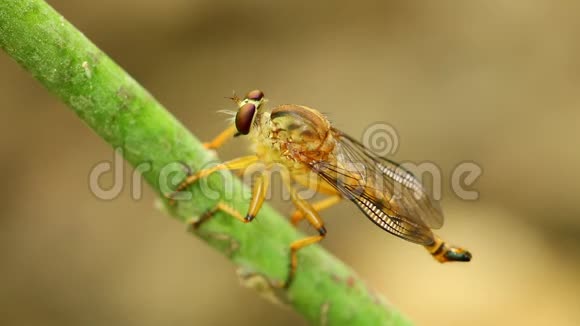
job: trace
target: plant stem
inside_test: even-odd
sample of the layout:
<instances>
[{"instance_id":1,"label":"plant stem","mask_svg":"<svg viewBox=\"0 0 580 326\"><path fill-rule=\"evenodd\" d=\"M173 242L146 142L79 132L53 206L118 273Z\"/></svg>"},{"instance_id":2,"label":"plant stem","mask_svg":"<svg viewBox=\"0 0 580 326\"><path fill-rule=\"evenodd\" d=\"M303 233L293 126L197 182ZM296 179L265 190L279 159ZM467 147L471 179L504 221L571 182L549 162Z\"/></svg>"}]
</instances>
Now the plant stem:
<instances>
[{"instance_id":1,"label":"plant stem","mask_svg":"<svg viewBox=\"0 0 580 326\"><path fill-rule=\"evenodd\" d=\"M193 136L141 86L43 0L1 0L0 5L0 46L50 91L67 104L85 123L114 148L120 150L127 161L142 172L144 178L162 198L169 191L167 174L177 178L174 172L180 169L179 161L198 169L215 160L211 152L206 151L198 140ZM299 252L300 262L295 280L289 290L272 290L266 285L261 292L278 295L312 323L330 325L406 325L410 324L394 308L386 304L366 287L354 272L319 246L314 245ZM258 216L259 222L246 225L220 214L206 223L195 233L231 259L240 268L247 284L259 289L259 280L285 280L288 270L289 244L301 236L286 220L266 204ZM184 223L214 206L220 198L242 212L247 209L247 189L235 179L230 192L219 175L211 175L208 186L216 191L216 198L211 199L204 195L200 187L192 187L193 197L187 201L180 201L176 207L167 207L167 211Z\"/></svg>"}]
</instances>

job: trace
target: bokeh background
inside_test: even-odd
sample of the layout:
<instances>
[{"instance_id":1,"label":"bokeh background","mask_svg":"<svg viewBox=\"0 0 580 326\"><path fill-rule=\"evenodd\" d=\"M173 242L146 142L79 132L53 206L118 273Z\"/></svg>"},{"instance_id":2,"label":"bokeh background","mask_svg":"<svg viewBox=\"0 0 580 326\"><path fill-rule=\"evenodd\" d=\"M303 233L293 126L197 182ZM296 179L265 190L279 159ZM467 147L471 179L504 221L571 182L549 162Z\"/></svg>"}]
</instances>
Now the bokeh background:
<instances>
[{"instance_id":1,"label":"bokeh background","mask_svg":"<svg viewBox=\"0 0 580 326\"><path fill-rule=\"evenodd\" d=\"M294 103L309 105L329 114L336 126L358 137L372 122L387 121L396 127L401 140L396 160L433 161L443 170L447 189L452 168L463 161L475 161L485 172L473 187L481 194L478 201L462 201L447 190L443 201L447 223L440 233L452 242L466 246L475 254L471 264L437 265L421 248L392 237L370 224L354 206L344 203L324 213L330 234L322 245L349 264L418 325L578 325L580 321L580 209L577 204L580 192L580 116L578 90L580 83L580 3L573 1L366 1L310 1L110 0L52 0L48 1L147 88L194 133L207 140L223 129L224 119L216 110L232 108L224 96L258 87L264 90L273 104ZM238 284L232 263L183 230L184 226L154 208L154 194L145 187L142 200L133 200L128 186L117 200L101 201L89 191L88 176L93 165L113 158L113 151L62 104L4 54L0 52L0 180L0 325L305 325L294 311L273 306ZM237 140L220 152L222 159L245 153L244 140ZM284 212L292 211L289 203L273 203Z\"/></svg>"}]
</instances>

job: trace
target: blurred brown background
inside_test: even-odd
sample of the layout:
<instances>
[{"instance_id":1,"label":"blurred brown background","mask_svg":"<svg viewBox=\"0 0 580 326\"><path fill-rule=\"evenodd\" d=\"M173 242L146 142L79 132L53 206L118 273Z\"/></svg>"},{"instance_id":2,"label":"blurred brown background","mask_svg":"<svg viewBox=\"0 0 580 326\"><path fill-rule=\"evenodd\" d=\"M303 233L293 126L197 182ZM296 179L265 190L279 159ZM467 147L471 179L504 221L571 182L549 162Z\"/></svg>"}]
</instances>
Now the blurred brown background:
<instances>
[{"instance_id":1,"label":"blurred brown background","mask_svg":"<svg viewBox=\"0 0 580 326\"><path fill-rule=\"evenodd\" d=\"M447 191L444 200L446 226L439 232L452 242L469 247L475 259L467 265L438 265L421 248L392 237L370 224L354 206L344 203L324 213L330 234L323 245L354 268L366 280L419 325L577 325L580 321L580 223L578 201L580 118L578 90L580 83L580 3L572 1L414 1L352 2L168 0L164 1L50 0L51 4L136 78L196 134L207 140L224 127L224 117L214 111L232 107L223 97L254 88L264 89L272 104L303 103L329 113L336 126L358 137L371 122L387 121L397 128L401 142L395 159L436 162L444 172L446 188L453 168L462 161L475 161L485 172L475 186L482 198L466 203ZM80 120L3 53L0 57L2 116L0 120L0 177L3 181L0 208L0 325L304 325L302 319L291 310L275 307L238 285L231 263L185 231L183 226L154 209L154 196L148 188L140 201L132 201L128 187L116 201L101 201L88 191L88 173L96 163L113 158L111 149L82 124ZM224 159L243 153L238 139L219 154ZM282 211L291 212L288 203L275 203Z\"/></svg>"}]
</instances>

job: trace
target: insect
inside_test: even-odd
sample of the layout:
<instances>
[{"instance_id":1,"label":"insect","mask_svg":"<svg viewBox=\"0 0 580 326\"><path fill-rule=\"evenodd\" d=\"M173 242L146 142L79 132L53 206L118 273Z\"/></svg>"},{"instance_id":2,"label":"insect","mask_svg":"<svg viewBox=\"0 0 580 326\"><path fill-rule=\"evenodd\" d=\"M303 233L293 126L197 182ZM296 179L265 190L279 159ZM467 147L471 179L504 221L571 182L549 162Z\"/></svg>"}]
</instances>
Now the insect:
<instances>
[{"instance_id":1,"label":"insect","mask_svg":"<svg viewBox=\"0 0 580 326\"><path fill-rule=\"evenodd\" d=\"M438 262L461 261L470 261L472 256L467 250L448 244L433 233L432 229L441 228L443 221L443 214L437 202L432 199L415 176L398 164L375 154L353 138L333 127L323 114L309 107L298 105L280 105L268 111L265 107L266 99L260 90L252 90L244 98L232 97L238 108L233 123L213 140L204 146L209 149L217 149L230 139L239 136L248 136L253 144L254 154L234 159L189 175L177 188L170 198L198 180L220 170L243 170L255 163L263 163L267 171L276 165L283 167L289 173L282 173L282 180L297 210L290 219L294 225L304 219L317 230L318 234L297 240L290 244L290 267L285 286L289 286L295 276L298 264L297 253L300 249L324 239L327 232L319 212L345 199L350 200L377 226L398 237L423 246ZM249 223L256 217L264 201L269 186L271 174L266 172L257 175L253 181L249 210L245 216L222 201L200 217L197 226L219 211L222 211L244 223ZM329 196L312 204L300 196L298 186L310 188Z\"/></svg>"}]
</instances>

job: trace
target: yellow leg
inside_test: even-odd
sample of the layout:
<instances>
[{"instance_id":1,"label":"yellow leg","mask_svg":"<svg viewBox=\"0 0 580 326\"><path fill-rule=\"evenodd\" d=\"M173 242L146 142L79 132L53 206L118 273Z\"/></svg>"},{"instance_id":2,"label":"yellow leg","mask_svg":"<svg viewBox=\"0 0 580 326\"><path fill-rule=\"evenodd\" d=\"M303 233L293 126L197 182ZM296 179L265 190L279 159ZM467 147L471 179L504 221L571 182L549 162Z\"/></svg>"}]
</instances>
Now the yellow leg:
<instances>
[{"instance_id":1,"label":"yellow leg","mask_svg":"<svg viewBox=\"0 0 580 326\"><path fill-rule=\"evenodd\" d=\"M300 249L312 244L316 243L322 240L326 236L326 231L324 227L319 230L320 234L319 235L307 237L293 242L290 247L290 260L291 258L288 277L284 283L284 287L287 288L290 286L295 276L298 263L297 253Z\"/></svg>"},{"instance_id":2,"label":"yellow leg","mask_svg":"<svg viewBox=\"0 0 580 326\"><path fill-rule=\"evenodd\" d=\"M233 138L235 134L237 131L236 127L232 123L232 125L223 131L211 141L209 142L204 143L204 147L207 149L216 149L220 147L226 142L232 138Z\"/></svg>"},{"instance_id":3,"label":"yellow leg","mask_svg":"<svg viewBox=\"0 0 580 326\"><path fill-rule=\"evenodd\" d=\"M171 199L175 197L175 194L183 190L200 179L206 177L215 172L222 170L230 170L243 169L256 162L259 159L255 156L245 156L243 157L237 158L217 165L213 167L201 170L194 174L190 175L183 181L180 184L173 193L167 196Z\"/></svg>"},{"instance_id":4,"label":"yellow leg","mask_svg":"<svg viewBox=\"0 0 580 326\"><path fill-rule=\"evenodd\" d=\"M297 252L301 249L309 245L319 242L325 237L327 232L322 219L312 205L303 199L299 197L295 189L292 188L287 178L283 178L284 183L290 191L291 199L296 207L302 214L305 219L317 230L319 234L294 241L290 246L290 260L289 273L287 279L284 284L285 288L289 287L295 276L298 263Z\"/></svg>"},{"instance_id":5,"label":"yellow leg","mask_svg":"<svg viewBox=\"0 0 580 326\"><path fill-rule=\"evenodd\" d=\"M250 201L250 206L247 215L244 217L236 210L224 202L220 202L214 207L203 214L192 223L193 228L197 228L204 222L213 216L216 212L220 211L224 212L238 220L244 223L250 223L258 213L264 201L266 193L268 189L270 178L270 176L268 172L258 175L253 185L252 197Z\"/></svg>"},{"instance_id":6,"label":"yellow leg","mask_svg":"<svg viewBox=\"0 0 580 326\"><path fill-rule=\"evenodd\" d=\"M338 203L343 199L340 195L336 195L321 200L312 204L312 208L316 211L319 212L332 206ZM304 214L298 209L292 214L291 219L291 223L296 226L303 218L304 220Z\"/></svg>"},{"instance_id":7,"label":"yellow leg","mask_svg":"<svg viewBox=\"0 0 580 326\"><path fill-rule=\"evenodd\" d=\"M193 228L196 229L203 223L209 219L218 212L223 212L227 214L244 223L248 223L248 221L237 211L233 208L227 204L223 202L219 202L218 204L211 209L207 211L194 221L190 223Z\"/></svg>"},{"instance_id":8,"label":"yellow leg","mask_svg":"<svg viewBox=\"0 0 580 326\"><path fill-rule=\"evenodd\" d=\"M253 220L256 216L261 208L266 196L269 186L270 179L270 175L268 171L264 171L256 177L253 183L252 190L252 197L250 201L250 205L245 220L249 221Z\"/></svg>"},{"instance_id":9,"label":"yellow leg","mask_svg":"<svg viewBox=\"0 0 580 326\"><path fill-rule=\"evenodd\" d=\"M426 250L438 261L442 263L447 262L458 261L463 262L467 262L471 260L472 256L470 252L462 248L453 246L448 244L436 235L434 235L434 240L433 244L425 246Z\"/></svg>"}]
</instances>

